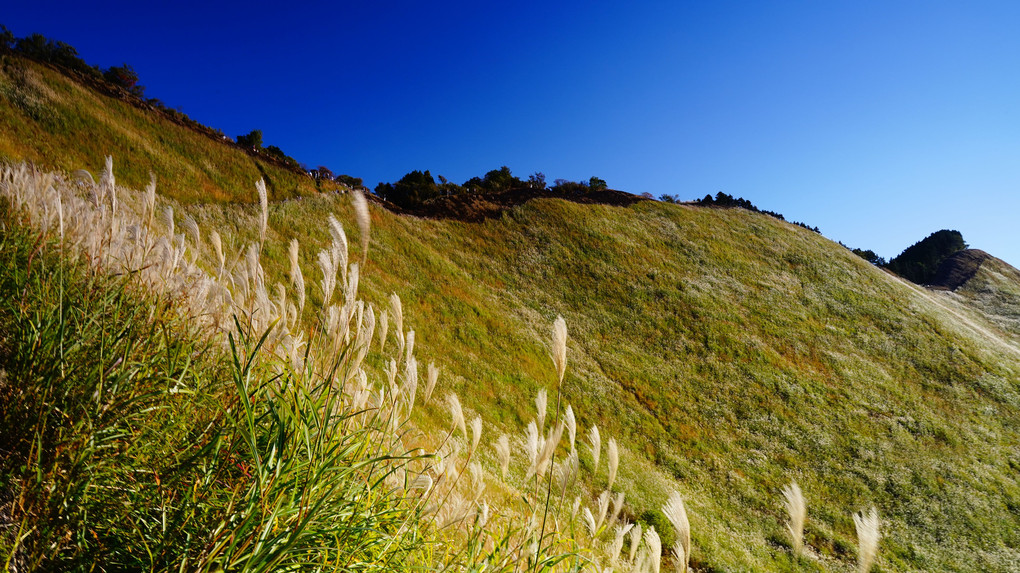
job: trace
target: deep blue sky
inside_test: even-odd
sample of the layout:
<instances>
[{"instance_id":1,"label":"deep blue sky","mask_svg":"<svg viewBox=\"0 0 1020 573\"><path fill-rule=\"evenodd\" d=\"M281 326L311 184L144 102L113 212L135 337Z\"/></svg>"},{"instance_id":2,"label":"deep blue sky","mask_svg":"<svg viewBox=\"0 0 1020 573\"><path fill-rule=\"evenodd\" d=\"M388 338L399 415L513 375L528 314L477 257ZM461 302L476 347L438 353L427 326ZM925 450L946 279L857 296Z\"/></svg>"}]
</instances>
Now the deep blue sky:
<instances>
[{"instance_id":1,"label":"deep blue sky","mask_svg":"<svg viewBox=\"0 0 1020 573\"><path fill-rule=\"evenodd\" d=\"M105 67L128 62L139 74L148 94L231 136L262 128L265 140L311 167L321 165L365 179L367 185L396 180L412 169L427 169L459 182L506 164L521 178L540 170L549 178L584 180L596 174L614 188L691 199L722 191L821 228L825 236L890 257L939 228L958 228L969 243L1020 267L1020 115L1020 2L853 1L715 2L333 2L60 2L10 2L0 13L0 21L20 37L35 31L75 46L86 61Z\"/></svg>"}]
</instances>

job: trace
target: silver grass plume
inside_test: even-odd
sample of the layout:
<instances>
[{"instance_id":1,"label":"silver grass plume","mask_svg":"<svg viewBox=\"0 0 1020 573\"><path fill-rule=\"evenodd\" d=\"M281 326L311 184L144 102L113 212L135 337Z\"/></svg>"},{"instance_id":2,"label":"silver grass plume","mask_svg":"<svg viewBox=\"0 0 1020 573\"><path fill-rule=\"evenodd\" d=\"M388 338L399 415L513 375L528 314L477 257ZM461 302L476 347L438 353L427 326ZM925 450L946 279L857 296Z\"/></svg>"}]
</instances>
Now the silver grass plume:
<instances>
[{"instance_id":1,"label":"silver grass plume","mask_svg":"<svg viewBox=\"0 0 1020 573\"><path fill-rule=\"evenodd\" d=\"M345 233L341 224L332 213L328 217L328 224L332 240L330 251L334 267L342 278L346 281L346 270L348 262L348 242Z\"/></svg>"},{"instance_id":2,"label":"silver grass plume","mask_svg":"<svg viewBox=\"0 0 1020 573\"><path fill-rule=\"evenodd\" d=\"M688 571L689 563L689 557L686 553L681 542L676 540L672 548L672 557L674 562L674 566L677 573L685 573Z\"/></svg>"},{"instance_id":3,"label":"silver grass plume","mask_svg":"<svg viewBox=\"0 0 1020 573\"><path fill-rule=\"evenodd\" d=\"M174 214L172 206L166 206L162 212L162 219L161 221L167 230L166 233L167 237L172 239L175 235Z\"/></svg>"},{"instance_id":4,"label":"silver grass plume","mask_svg":"<svg viewBox=\"0 0 1020 573\"><path fill-rule=\"evenodd\" d=\"M495 443L494 448L496 452L497 458L501 473L501 478L505 481L509 466L511 453L508 435L504 434L499 437Z\"/></svg>"},{"instance_id":5,"label":"silver grass plume","mask_svg":"<svg viewBox=\"0 0 1020 573\"><path fill-rule=\"evenodd\" d=\"M593 425L589 430L588 435L588 439L591 446L593 461L592 473L596 474L598 469L601 453L601 439L599 431L596 425Z\"/></svg>"},{"instance_id":6,"label":"silver grass plume","mask_svg":"<svg viewBox=\"0 0 1020 573\"><path fill-rule=\"evenodd\" d=\"M564 377L566 365L566 350L567 330L565 322L562 316L557 316L553 326L552 350L553 354L552 356L557 371L558 383L562 383Z\"/></svg>"},{"instance_id":7,"label":"silver grass plume","mask_svg":"<svg viewBox=\"0 0 1020 573\"><path fill-rule=\"evenodd\" d=\"M858 573L867 573L870 569L877 554L879 540L880 538L878 510L873 506L866 516L862 511L853 515L858 539Z\"/></svg>"},{"instance_id":8,"label":"silver grass plume","mask_svg":"<svg viewBox=\"0 0 1020 573\"><path fill-rule=\"evenodd\" d=\"M681 548L685 557L689 557L690 553L690 527L688 518L682 497L678 492L672 491L665 505L663 506L662 511L673 527L676 535L677 543ZM686 571L687 567L687 561L684 561L682 571Z\"/></svg>"},{"instance_id":9,"label":"silver grass plume","mask_svg":"<svg viewBox=\"0 0 1020 573\"><path fill-rule=\"evenodd\" d=\"M144 201L146 225L151 231L152 222L155 210L156 196L156 179L155 174L150 172L150 180L145 189L145 201Z\"/></svg>"},{"instance_id":10,"label":"silver grass plume","mask_svg":"<svg viewBox=\"0 0 1020 573\"><path fill-rule=\"evenodd\" d=\"M544 424L547 412L547 393L544 388L538 390L535 401L537 416L537 426L540 431L544 431Z\"/></svg>"},{"instance_id":11,"label":"silver grass plume","mask_svg":"<svg viewBox=\"0 0 1020 573\"><path fill-rule=\"evenodd\" d=\"M604 490L597 499L598 505L598 518L596 524L596 531L601 530L603 524L607 516L610 500L610 490Z\"/></svg>"},{"instance_id":12,"label":"silver grass plume","mask_svg":"<svg viewBox=\"0 0 1020 573\"><path fill-rule=\"evenodd\" d=\"M625 492L618 492L612 502L612 510L611 510L608 522L608 526L613 526L619 518L624 506Z\"/></svg>"},{"instance_id":13,"label":"silver grass plume","mask_svg":"<svg viewBox=\"0 0 1020 573\"><path fill-rule=\"evenodd\" d=\"M395 293L391 293L390 298L391 312L395 327L398 344L398 355L403 353L405 343L404 338L402 304L400 297Z\"/></svg>"},{"instance_id":14,"label":"silver grass plume","mask_svg":"<svg viewBox=\"0 0 1020 573\"><path fill-rule=\"evenodd\" d=\"M471 430L471 441L472 439L471 447L468 454L468 458L472 456L476 450L481 437L482 427L482 419L477 416L470 422Z\"/></svg>"},{"instance_id":15,"label":"silver grass plume","mask_svg":"<svg viewBox=\"0 0 1020 573\"><path fill-rule=\"evenodd\" d=\"M798 557L801 553L803 540L803 534L806 518L806 503L801 490L796 481L793 481L783 489L783 493L785 500L785 504L790 520L787 528L791 536L793 547L793 553L794 557Z\"/></svg>"},{"instance_id":16,"label":"silver grass plume","mask_svg":"<svg viewBox=\"0 0 1020 573\"><path fill-rule=\"evenodd\" d=\"M410 359L413 354L415 339L415 331L412 330L407 332L406 338L405 357L405 361Z\"/></svg>"},{"instance_id":17,"label":"silver grass plume","mask_svg":"<svg viewBox=\"0 0 1020 573\"><path fill-rule=\"evenodd\" d=\"M585 525L590 537L595 538L597 531L597 526L596 521L591 511L588 507L583 507L583 517Z\"/></svg>"},{"instance_id":18,"label":"silver grass plume","mask_svg":"<svg viewBox=\"0 0 1020 573\"><path fill-rule=\"evenodd\" d=\"M546 472L548 468L554 452L561 438L564 427L562 423L550 430L549 434L545 439L543 447L539 455L535 470L535 474L542 477ZM529 475L526 479L531 478Z\"/></svg>"},{"instance_id":19,"label":"silver grass plume","mask_svg":"<svg viewBox=\"0 0 1020 573\"><path fill-rule=\"evenodd\" d=\"M383 309L380 314L379 332L380 346L380 353L384 352L389 322L389 315L386 309Z\"/></svg>"},{"instance_id":20,"label":"silver grass plume","mask_svg":"<svg viewBox=\"0 0 1020 573\"><path fill-rule=\"evenodd\" d=\"M299 251L300 247L298 239L294 238L289 246L290 279L296 293L298 305L297 303L298 313L303 312L303 308L305 303L305 285L299 261Z\"/></svg>"},{"instance_id":21,"label":"silver grass plume","mask_svg":"<svg viewBox=\"0 0 1020 573\"><path fill-rule=\"evenodd\" d=\"M256 187L260 206L259 232L260 242L260 251L266 240L268 225L268 200L265 180L260 178L256 183Z\"/></svg>"},{"instance_id":22,"label":"silver grass plume","mask_svg":"<svg viewBox=\"0 0 1020 573\"><path fill-rule=\"evenodd\" d=\"M534 420L531 420L526 428L525 443L526 452L529 465L525 480L536 474L541 452L544 446L544 442L540 432Z\"/></svg>"},{"instance_id":23,"label":"silver grass plume","mask_svg":"<svg viewBox=\"0 0 1020 573\"><path fill-rule=\"evenodd\" d=\"M629 524L622 524L615 527L613 540L610 544L608 548L609 557L614 565L618 563L623 546L625 537L633 526Z\"/></svg>"},{"instance_id":24,"label":"silver grass plume","mask_svg":"<svg viewBox=\"0 0 1020 573\"><path fill-rule=\"evenodd\" d=\"M642 538L642 526L639 524L634 524L633 528L631 529L630 536L629 552L628 561L633 563Z\"/></svg>"},{"instance_id":25,"label":"silver grass plume","mask_svg":"<svg viewBox=\"0 0 1020 573\"><path fill-rule=\"evenodd\" d=\"M616 476L619 463L619 454L617 444L614 438L610 438L608 444L607 450L608 464L608 484L607 488L611 489L615 481Z\"/></svg>"},{"instance_id":26,"label":"silver grass plume","mask_svg":"<svg viewBox=\"0 0 1020 573\"><path fill-rule=\"evenodd\" d=\"M186 234L192 242L194 246L194 251L192 257L192 261L193 265L197 258L199 249L201 244L199 227L195 219L189 215L186 215L183 222L183 227Z\"/></svg>"},{"instance_id":27,"label":"silver grass plume","mask_svg":"<svg viewBox=\"0 0 1020 573\"><path fill-rule=\"evenodd\" d=\"M435 388L438 379L439 369L431 361L427 368L427 380L425 389L424 402L427 404Z\"/></svg>"},{"instance_id":28,"label":"silver grass plume","mask_svg":"<svg viewBox=\"0 0 1020 573\"><path fill-rule=\"evenodd\" d=\"M218 232L214 229L210 231L210 243L212 244L218 267L217 274L217 277L221 277L225 269L225 258L222 246L221 238Z\"/></svg>"},{"instance_id":29,"label":"silver grass plume","mask_svg":"<svg viewBox=\"0 0 1020 573\"><path fill-rule=\"evenodd\" d=\"M409 412L413 407L416 396L418 381L418 372L417 361L412 355L405 363L405 379L404 392Z\"/></svg>"},{"instance_id":30,"label":"silver grass plume","mask_svg":"<svg viewBox=\"0 0 1020 573\"><path fill-rule=\"evenodd\" d=\"M654 526L649 526L644 535L644 541L648 548L648 552L651 560L651 569L652 573L659 573L661 565L661 540L658 534L655 530Z\"/></svg>"},{"instance_id":31,"label":"silver grass plume","mask_svg":"<svg viewBox=\"0 0 1020 573\"><path fill-rule=\"evenodd\" d=\"M447 395L447 403L449 407L454 428L459 428L464 435L467 436L466 427L462 408L458 397L455 393L451 393Z\"/></svg>"},{"instance_id":32,"label":"silver grass plume","mask_svg":"<svg viewBox=\"0 0 1020 573\"><path fill-rule=\"evenodd\" d=\"M565 411L564 418L568 434L570 448L571 452L575 451L576 429L576 419L573 411L571 405L568 404Z\"/></svg>"},{"instance_id":33,"label":"silver grass plume","mask_svg":"<svg viewBox=\"0 0 1020 573\"><path fill-rule=\"evenodd\" d=\"M323 276L320 285L323 295L323 308L326 308L331 302L336 283L337 270L334 265L334 261L330 255L329 251L323 250L319 252L317 261Z\"/></svg>"},{"instance_id":34,"label":"silver grass plume","mask_svg":"<svg viewBox=\"0 0 1020 573\"><path fill-rule=\"evenodd\" d=\"M362 264L366 263L369 249L370 231L370 215L367 201L364 196L360 191L354 190L351 196L354 209L357 221L361 234L362 250Z\"/></svg>"},{"instance_id":35,"label":"silver grass plume","mask_svg":"<svg viewBox=\"0 0 1020 573\"><path fill-rule=\"evenodd\" d=\"M105 166L104 171L101 177L101 185L104 189L104 193L109 193L111 204L111 214L116 217L117 211L117 200L115 178L113 171L113 156L105 156Z\"/></svg>"},{"instance_id":36,"label":"silver grass plume","mask_svg":"<svg viewBox=\"0 0 1020 573\"><path fill-rule=\"evenodd\" d=\"M480 462L471 462L468 467L469 471L472 492L471 499L472 502L476 502L484 492L485 487L484 474Z\"/></svg>"}]
</instances>

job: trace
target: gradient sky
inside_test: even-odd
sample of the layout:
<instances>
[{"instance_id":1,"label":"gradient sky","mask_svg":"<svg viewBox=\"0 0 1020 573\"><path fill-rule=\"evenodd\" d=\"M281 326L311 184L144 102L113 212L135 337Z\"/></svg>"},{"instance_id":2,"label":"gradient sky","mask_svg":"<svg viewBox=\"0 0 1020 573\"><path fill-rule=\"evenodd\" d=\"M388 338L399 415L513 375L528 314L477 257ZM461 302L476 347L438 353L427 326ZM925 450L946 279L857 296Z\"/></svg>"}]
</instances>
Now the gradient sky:
<instances>
[{"instance_id":1,"label":"gradient sky","mask_svg":"<svg viewBox=\"0 0 1020 573\"><path fill-rule=\"evenodd\" d=\"M364 178L369 187L421 168L459 182L506 164L521 178L539 170L552 179L586 180L595 174L617 189L692 199L722 191L819 228L827 237L889 257L940 228L958 229L969 243L1020 267L1020 32L1020 2L855 1L709 2L294 2L33 2L8 2L0 18L18 37L37 32L73 45L87 62L104 67L130 63L152 96L231 136L262 128L265 140L306 164Z\"/></svg>"}]
</instances>

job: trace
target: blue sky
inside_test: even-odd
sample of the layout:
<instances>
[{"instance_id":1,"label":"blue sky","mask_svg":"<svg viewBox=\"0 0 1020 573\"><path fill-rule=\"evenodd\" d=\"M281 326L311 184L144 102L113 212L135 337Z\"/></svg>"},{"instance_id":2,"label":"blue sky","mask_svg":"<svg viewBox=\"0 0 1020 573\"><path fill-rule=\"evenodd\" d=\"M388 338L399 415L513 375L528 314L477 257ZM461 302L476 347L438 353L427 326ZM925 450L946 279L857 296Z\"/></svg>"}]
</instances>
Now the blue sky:
<instances>
[{"instance_id":1,"label":"blue sky","mask_svg":"<svg viewBox=\"0 0 1020 573\"><path fill-rule=\"evenodd\" d=\"M1020 193L1020 2L855 1L711 2L334 2L285 4L277 2L59 2L36 0L4 7L0 21L20 37L35 31L75 46L86 61L105 67L128 62L139 74L148 94L231 136L262 128L265 140L305 163L364 178L367 184L396 180L413 169L427 169L459 182L506 164L521 178L539 170L550 178L585 180L596 174L618 189L691 199L722 191L819 228L827 237L890 257L939 228L959 229L969 243L1020 267L1020 241L1016 235Z\"/></svg>"}]
</instances>

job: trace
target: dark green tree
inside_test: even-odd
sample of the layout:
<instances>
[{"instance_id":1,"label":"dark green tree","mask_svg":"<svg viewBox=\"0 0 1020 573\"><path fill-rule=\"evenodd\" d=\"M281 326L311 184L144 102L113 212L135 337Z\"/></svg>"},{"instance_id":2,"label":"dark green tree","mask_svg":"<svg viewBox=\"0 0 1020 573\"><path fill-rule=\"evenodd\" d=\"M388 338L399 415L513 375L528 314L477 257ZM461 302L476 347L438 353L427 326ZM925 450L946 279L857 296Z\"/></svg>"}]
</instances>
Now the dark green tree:
<instances>
[{"instance_id":1,"label":"dark green tree","mask_svg":"<svg viewBox=\"0 0 1020 573\"><path fill-rule=\"evenodd\" d=\"M239 135L236 139L238 145L247 148L258 150L262 150L263 140L263 135L261 130L256 129L246 135Z\"/></svg>"},{"instance_id":2,"label":"dark green tree","mask_svg":"<svg viewBox=\"0 0 1020 573\"><path fill-rule=\"evenodd\" d=\"M885 267L900 276L917 284L930 284L934 278L942 262L951 255L968 247L961 234L955 230L940 230L909 247L896 257L889 261Z\"/></svg>"},{"instance_id":3,"label":"dark green tree","mask_svg":"<svg viewBox=\"0 0 1020 573\"><path fill-rule=\"evenodd\" d=\"M590 191L602 191L608 189L608 185L606 181L602 179L595 176L593 176L589 179L588 186Z\"/></svg>"},{"instance_id":4,"label":"dark green tree","mask_svg":"<svg viewBox=\"0 0 1020 573\"><path fill-rule=\"evenodd\" d=\"M126 63L121 66L113 66L103 71L103 77L108 83L122 88L139 97L144 97L144 86L139 85L139 76L131 66Z\"/></svg>"}]
</instances>

